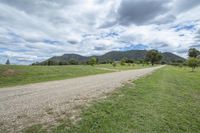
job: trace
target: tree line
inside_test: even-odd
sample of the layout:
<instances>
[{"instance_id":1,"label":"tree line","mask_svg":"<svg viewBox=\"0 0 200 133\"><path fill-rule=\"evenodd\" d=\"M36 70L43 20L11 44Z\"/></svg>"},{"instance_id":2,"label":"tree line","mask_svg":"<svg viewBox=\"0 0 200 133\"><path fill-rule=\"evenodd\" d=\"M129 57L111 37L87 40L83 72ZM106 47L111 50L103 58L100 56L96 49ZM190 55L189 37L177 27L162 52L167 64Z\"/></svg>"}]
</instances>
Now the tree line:
<instances>
[{"instance_id":1,"label":"tree line","mask_svg":"<svg viewBox=\"0 0 200 133\"><path fill-rule=\"evenodd\" d=\"M103 62L103 64L112 64L113 67L116 67L118 63L119 64L122 66L126 65L126 64L130 65L135 63L136 64L151 64L152 66L155 64L166 64L166 62L163 62L161 61L163 57L162 56L161 52L160 52L157 50L149 50L146 54L145 59L135 60L124 58L119 61L114 61L108 60L110 61ZM187 61L179 60L175 60L170 63L170 65L179 66L188 66L192 68L192 71L194 71L196 67L199 67L200 65L200 51L195 48L190 48L188 51L188 57ZM57 65L78 65L80 64L77 60L73 59L71 59L67 62L63 61L56 62L56 61L49 60L41 63L37 62L32 64L33 65L44 65L48 66ZM81 64L83 64L89 65L93 66L97 64L101 64L98 59L99 58L93 57L92 57L86 62ZM10 65L10 62L8 58L5 64L7 65Z\"/></svg>"},{"instance_id":2,"label":"tree line","mask_svg":"<svg viewBox=\"0 0 200 133\"><path fill-rule=\"evenodd\" d=\"M199 67L200 65L200 51L194 48L190 48L188 52L188 56L189 56L187 63L188 63L188 66L192 68L192 71L194 71L196 67Z\"/></svg>"},{"instance_id":3,"label":"tree line","mask_svg":"<svg viewBox=\"0 0 200 133\"><path fill-rule=\"evenodd\" d=\"M69 61L58 61L48 60L40 63L38 62L31 64L34 65L43 65L47 66L60 65L77 65L82 64L89 65L93 66L97 64L113 64L113 66L116 66L117 64L118 63L123 66L127 64L129 65L134 63L139 64L147 64L151 63L151 65L154 65L155 63L159 64L161 59L162 59L162 55L161 52L160 52L156 50L149 50L146 55L145 59L139 59L135 60L131 59L123 58L122 59L118 61L112 60L108 60L101 62L100 62L98 58L94 57L91 57L88 61L84 62L80 62L74 59L70 59Z\"/></svg>"}]
</instances>

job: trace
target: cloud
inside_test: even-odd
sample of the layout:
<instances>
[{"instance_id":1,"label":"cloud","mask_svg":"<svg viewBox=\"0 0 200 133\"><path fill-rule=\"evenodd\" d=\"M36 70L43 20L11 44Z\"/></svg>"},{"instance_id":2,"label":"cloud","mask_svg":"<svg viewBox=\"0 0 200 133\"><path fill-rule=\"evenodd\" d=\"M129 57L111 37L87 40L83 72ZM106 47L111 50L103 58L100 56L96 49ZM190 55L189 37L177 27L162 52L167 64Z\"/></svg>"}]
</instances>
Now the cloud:
<instances>
[{"instance_id":1,"label":"cloud","mask_svg":"<svg viewBox=\"0 0 200 133\"><path fill-rule=\"evenodd\" d=\"M200 10L200 4L199 0L193 0L189 1L185 0L111 0L108 1L104 0L55 0L42 0L38 1L34 0L0 0L0 63L4 63L8 57L13 63L20 64L29 64L33 62L40 61L56 55L61 55L67 53L74 53L84 55L96 55L103 54L109 51L116 50L143 49L150 49L154 48L163 51L170 51L178 54L182 56L187 56L185 52L190 47L199 47L200 33L200 17L198 13Z\"/></svg>"},{"instance_id":2,"label":"cloud","mask_svg":"<svg viewBox=\"0 0 200 133\"><path fill-rule=\"evenodd\" d=\"M101 46L96 46L95 45L94 50L99 51L106 50L108 48Z\"/></svg>"},{"instance_id":3,"label":"cloud","mask_svg":"<svg viewBox=\"0 0 200 133\"><path fill-rule=\"evenodd\" d=\"M140 25L147 24L147 23L161 14L162 14L168 11L169 9L168 5L169 1L167 0L161 0L163 1L155 0L123 0L121 3L117 12L118 12L118 20L120 24L124 25L128 25L134 23L132 24Z\"/></svg>"},{"instance_id":4,"label":"cloud","mask_svg":"<svg viewBox=\"0 0 200 133\"><path fill-rule=\"evenodd\" d=\"M174 22L176 20L176 16L175 16L171 14L167 14L165 15L161 15L155 18L154 20L150 20L150 23L153 24L153 23L160 24L166 24L172 22Z\"/></svg>"},{"instance_id":5,"label":"cloud","mask_svg":"<svg viewBox=\"0 0 200 133\"><path fill-rule=\"evenodd\" d=\"M174 6L174 10L179 13L187 11L191 9L192 8L194 8L200 5L200 1L198 0L175 0Z\"/></svg>"}]
</instances>

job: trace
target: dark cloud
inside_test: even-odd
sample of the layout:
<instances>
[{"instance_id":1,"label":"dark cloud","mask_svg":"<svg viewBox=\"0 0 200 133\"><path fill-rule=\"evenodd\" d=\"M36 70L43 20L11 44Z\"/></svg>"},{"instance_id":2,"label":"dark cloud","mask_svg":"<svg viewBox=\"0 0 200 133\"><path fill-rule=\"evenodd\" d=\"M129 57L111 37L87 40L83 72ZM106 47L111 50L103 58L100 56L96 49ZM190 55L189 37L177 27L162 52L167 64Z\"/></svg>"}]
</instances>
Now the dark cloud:
<instances>
[{"instance_id":1,"label":"dark cloud","mask_svg":"<svg viewBox=\"0 0 200 133\"><path fill-rule=\"evenodd\" d=\"M160 43L160 47L167 47L170 46L166 43Z\"/></svg>"},{"instance_id":2,"label":"dark cloud","mask_svg":"<svg viewBox=\"0 0 200 133\"><path fill-rule=\"evenodd\" d=\"M196 35L194 39L195 39L195 44L192 46L196 45L195 46L197 45L197 47L200 47L200 31L199 29L196 33Z\"/></svg>"},{"instance_id":3,"label":"dark cloud","mask_svg":"<svg viewBox=\"0 0 200 133\"><path fill-rule=\"evenodd\" d=\"M41 12L41 10L43 11L47 9L58 8L62 7L63 6L72 5L77 3L81 1L80 0L76 0L76 2L72 0L55 0L57 1L53 0L0 0L0 3L3 3L14 7L20 10L22 10L28 13Z\"/></svg>"},{"instance_id":4,"label":"dark cloud","mask_svg":"<svg viewBox=\"0 0 200 133\"><path fill-rule=\"evenodd\" d=\"M108 48L101 46L96 46L95 45L94 50L99 51L106 50Z\"/></svg>"},{"instance_id":5,"label":"dark cloud","mask_svg":"<svg viewBox=\"0 0 200 133\"><path fill-rule=\"evenodd\" d=\"M108 21L104 23L98 28L108 28L113 26L117 24L117 21Z\"/></svg>"},{"instance_id":6,"label":"dark cloud","mask_svg":"<svg viewBox=\"0 0 200 133\"><path fill-rule=\"evenodd\" d=\"M75 44L80 43L78 41L74 40L68 40L67 42L71 44Z\"/></svg>"},{"instance_id":7,"label":"dark cloud","mask_svg":"<svg viewBox=\"0 0 200 133\"><path fill-rule=\"evenodd\" d=\"M190 9L200 5L200 0L176 0L175 5L176 11L179 13L190 10Z\"/></svg>"},{"instance_id":8,"label":"dark cloud","mask_svg":"<svg viewBox=\"0 0 200 133\"><path fill-rule=\"evenodd\" d=\"M200 44L194 44L196 45L191 45L191 49L192 48L196 47L194 48L200 48Z\"/></svg>"},{"instance_id":9,"label":"dark cloud","mask_svg":"<svg viewBox=\"0 0 200 133\"><path fill-rule=\"evenodd\" d=\"M47 1L42 1L38 2L40 1L23 0L0 0L0 2L10 6L15 7L15 8L23 11L29 13L35 13L37 10L38 12L47 8L52 8L52 4L50 3L45 2Z\"/></svg>"},{"instance_id":10,"label":"dark cloud","mask_svg":"<svg viewBox=\"0 0 200 133\"><path fill-rule=\"evenodd\" d=\"M171 14L169 14L162 16L157 16L159 17L155 18L156 19L151 22L151 23L158 24L165 24L173 22L176 20L176 16L175 16Z\"/></svg>"},{"instance_id":11,"label":"dark cloud","mask_svg":"<svg viewBox=\"0 0 200 133\"><path fill-rule=\"evenodd\" d=\"M188 52L188 49L179 49L175 51L178 52L176 53L183 54Z\"/></svg>"},{"instance_id":12,"label":"dark cloud","mask_svg":"<svg viewBox=\"0 0 200 133\"><path fill-rule=\"evenodd\" d=\"M161 14L167 12L169 9L167 5L169 1L167 0L157 1L159 0L143 0L145 1L137 0L123 0L121 3L117 12L118 12L118 20L120 24L124 25L128 25L133 23L137 25L140 25L145 24L152 20Z\"/></svg>"}]
</instances>

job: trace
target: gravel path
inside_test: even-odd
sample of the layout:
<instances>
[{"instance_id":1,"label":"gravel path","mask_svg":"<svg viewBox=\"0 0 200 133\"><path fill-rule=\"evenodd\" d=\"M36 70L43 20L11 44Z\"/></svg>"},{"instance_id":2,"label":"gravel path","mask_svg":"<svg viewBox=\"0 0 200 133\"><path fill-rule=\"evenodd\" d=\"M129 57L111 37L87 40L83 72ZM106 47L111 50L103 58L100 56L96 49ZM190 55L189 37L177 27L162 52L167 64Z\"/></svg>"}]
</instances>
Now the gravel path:
<instances>
[{"instance_id":1,"label":"gravel path","mask_svg":"<svg viewBox=\"0 0 200 133\"><path fill-rule=\"evenodd\" d=\"M108 93L121 86L125 82L136 79L151 73L155 70L163 66L149 68L134 70L130 70L96 75L77 78L55 81L46 82L13 87L5 88L0 88L0 131L9 132L15 132L20 130L35 123L48 123L55 124L61 119L67 116L71 119L76 119L77 110L79 110L81 105L95 98L105 96L105 93Z\"/></svg>"}]
</instances>

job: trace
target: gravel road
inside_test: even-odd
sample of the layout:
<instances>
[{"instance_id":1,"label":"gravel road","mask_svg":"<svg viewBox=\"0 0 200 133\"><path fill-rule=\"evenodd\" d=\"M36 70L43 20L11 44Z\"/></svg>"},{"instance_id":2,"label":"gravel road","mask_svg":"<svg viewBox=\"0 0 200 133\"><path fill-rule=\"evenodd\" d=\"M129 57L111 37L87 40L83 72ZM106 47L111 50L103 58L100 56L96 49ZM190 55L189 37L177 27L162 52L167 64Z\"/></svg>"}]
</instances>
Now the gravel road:
<instances>
[{"instance_id":1,"label":"gravel road","mask_svg":"<svg viewBox=\"0 0 200 133\"><path fill-rule=\"evenodd\" d=\"M71 119L77 119L76 115L81 106L85 105L93 99L103 97L107 93L111 92L115 89L119 87L124 83L128 81L133 80L151 73L155 70L160 68L163 66L158 66L160 67L155 67L135 70L131 70L102 74L83 77L63 80L46 82L6 88L0 88L0 132L17 132L26 127L31 125L35 123L40 123L55 124L61 119L67 116Z\"/></svg>"}]
</instances>

